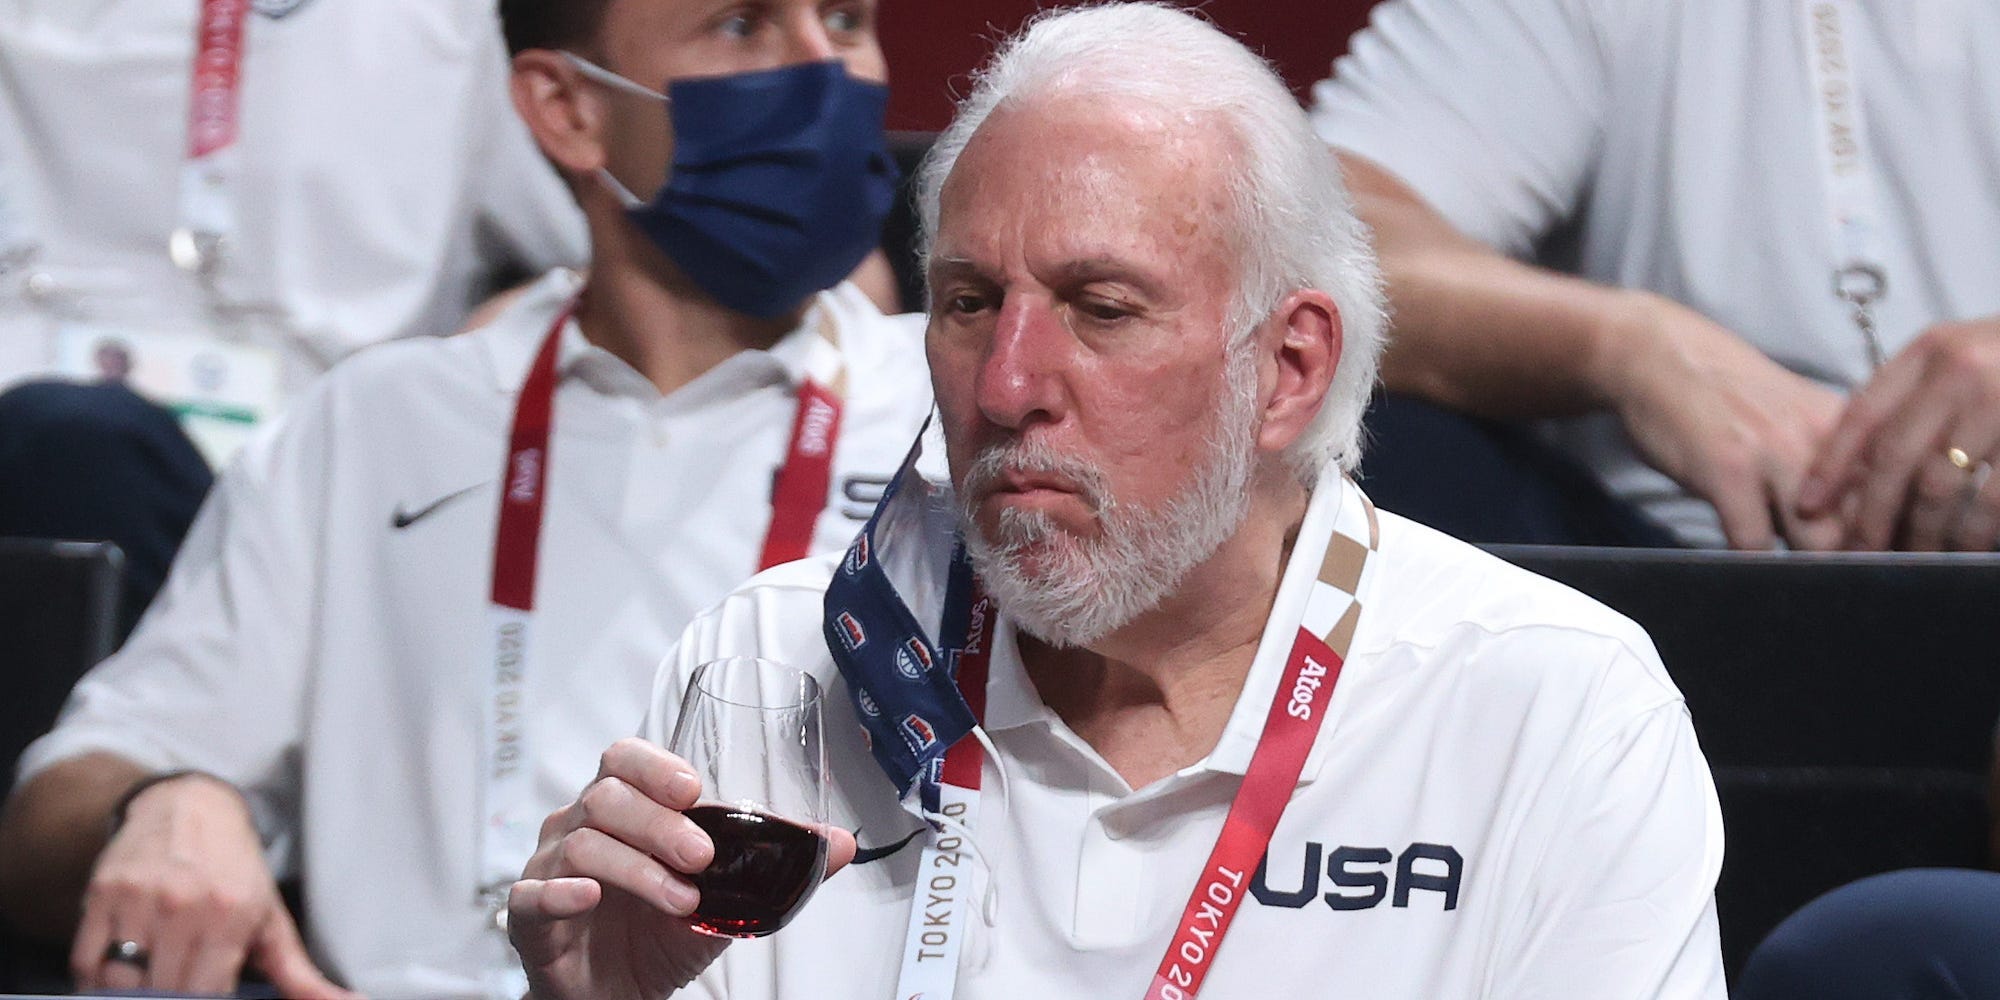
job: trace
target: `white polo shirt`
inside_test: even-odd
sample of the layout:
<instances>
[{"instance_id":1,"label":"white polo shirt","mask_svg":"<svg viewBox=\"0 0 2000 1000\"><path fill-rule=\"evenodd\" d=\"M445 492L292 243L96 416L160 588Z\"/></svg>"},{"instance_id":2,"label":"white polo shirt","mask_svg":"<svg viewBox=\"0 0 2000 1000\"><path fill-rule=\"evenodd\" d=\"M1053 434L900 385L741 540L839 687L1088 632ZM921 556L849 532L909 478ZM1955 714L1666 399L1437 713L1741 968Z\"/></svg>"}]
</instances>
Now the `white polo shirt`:
<instances>
[{"instance_id":1,"label":"white polo shirt","mask_svg":"<svg viewBox=\"0 0 2000 1000\"><path fill-rule=\"evenodd\" d=\"M1639 627L1589 599L1386 511L1380 514L1380 547L1357 595L1364 610L1325 722L1246 901L1210 969L1205 997L1505 998L1722 998L1725 993L1712 893L1723 855L1717 798L1682 700ZM1012 627L996 629L986 725L1000 758L987 754L975 841L997 872L997 917L991 928L972 918L956 995L967 1000L1143 997L1247 767L1341 503L1359 503L1359 490L1331 475L1315 493L1241 698L1214 753L1181 771L1135 791L1042 703L1022 667ZM884 847L918 827L866 750L848 695L820 634L822 596L839 560L830 556L774 567L696 619L662 670L645 735L663 743L688 674L699 662L745 651L798 664L828 684L826 733L835 821L857 830L863 848ZM768 939L733 943L687 994L729 1000L891 998L920 859L915 845L833 875L789 927Z\"/></svg>"},{"instance_id":2,"label":"white polo shirt","mask_svg":"<svg viewBox=\"0 0 2000 1000\"><path fill-rule=\"evenodd\" d=\"M515 400L530 360L578 279L560 271L539 283L489 328L465 336L408 340L367 350L330 374L221 478L179 555L165 589L127 645L81 681L55 730L23 755L23 777L65 757L103 749L156 769L198 767L245 786L304 886L311 949L332 976L374 997L472 996L486 990L482 974L518 962L477 901L481 717L490 700L492 634L487 619L501 465ZM527 694L536 820L569 801L594 773L599 753L643 718L656 664L691 617L755 572L795 414L797 381L845 364L847 386L828 502L816 525L815 550L843 547L865 518L931 406L918 317L883 318L857 289L844 285L817 300L840 343L836 351L809 323L768 351L743 351L669 396L568 325L561 347Z\"/></svg>"},{"instance_id":3,"label":"white polo shirt","mask_svg":"<svg viewBox=\"0 0 2000 1000\"><path fill-rule=\"evenodd\" d=\"M86 324L263 337L277 333L293 386L360 346L386 338L454 330L500 272L529 275L584 261L588 247L580 212L513 112L507 92L509 67L493 0L258 0L244 30L238 144L242 164L227 196L237 209L234 245L217 276L219 299L241 325L213 315L199 284L169 261L168 238L178 225L199 0L14 0L0 24L0 262L0 384L50 369L61 329Z\"/></svg>"},{"instance_id":4,"label":"white polo shirt","mask_svg":"<svg viewBox=\"0 0 2000 1000\"><path fill-rule=\"evenodd\" d=\"M1864 340L1832 288L1836 252L1816 142L1812 84L1800 3L1791 0L1393 0L1378 7L1329 80L1314 87L1314 121L1324 139L1388 167L1465 233L1499 250L1609 285L1650 290L1693 307L1796 373L1845 391L1870 375ZM1986 0L1852 0L1856 18L1846 31L1855 90L1863 107L1888 289L1875 311L1884 349L1892 356L1933 323L2000 315L2000 160L1993 124L2000 116L2000 76L1987 69L2000 42L2000 5ZM1550 423L1552 439L1590 464L1613 493L1639 505L1691 543L1721 545L1724 541L1713 509L1643 463L1611 414Z\"/></svg>"}]
</instances>

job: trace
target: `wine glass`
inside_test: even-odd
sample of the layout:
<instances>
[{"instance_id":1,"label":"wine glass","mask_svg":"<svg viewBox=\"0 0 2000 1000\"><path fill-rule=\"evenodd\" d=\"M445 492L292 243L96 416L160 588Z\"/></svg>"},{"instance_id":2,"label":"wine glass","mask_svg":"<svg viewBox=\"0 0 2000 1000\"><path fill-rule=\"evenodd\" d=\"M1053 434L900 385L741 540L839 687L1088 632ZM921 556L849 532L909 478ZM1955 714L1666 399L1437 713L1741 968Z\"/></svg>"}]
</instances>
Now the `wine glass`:
<instances>
[{"instance_id":1,"label":"wine glass","mask_svg":"<svg viewBox=\"0 0 2000 1000\"><path fill-rule=\"evenodd\" d=\"M695 670L683 698L669 749L687 761L702 781L702 795L684 814L709 834L715 846L714 860L692 880L701 898L689 920L696 930L720 937L758 937L776 932L800 910L824 878L827 856L825 774L820 686L811 675L781 663L750 656L733 656L704 663Z\"/></svg>"}]
</instances>

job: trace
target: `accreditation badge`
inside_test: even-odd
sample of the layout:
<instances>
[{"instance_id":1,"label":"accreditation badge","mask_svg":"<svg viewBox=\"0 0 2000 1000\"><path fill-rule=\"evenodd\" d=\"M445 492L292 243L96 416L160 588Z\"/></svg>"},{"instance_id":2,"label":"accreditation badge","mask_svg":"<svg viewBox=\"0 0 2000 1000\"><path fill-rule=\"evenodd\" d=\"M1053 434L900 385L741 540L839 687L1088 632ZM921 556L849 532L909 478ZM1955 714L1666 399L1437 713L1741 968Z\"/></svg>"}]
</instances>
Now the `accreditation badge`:
<instances>
[{"instance_id":1,"label":"accreditation badge","mask_svg":"<svg viewBox=\"0 0 2000 1000\"><path fill-rule=\"evenodd\" d=\"M275 348L198 333L171 333L103 323L65 322L57 328L53 369L63 377L95 381L122 381L139 394L171 410L210 465L219 469L250 437L259 425L275 416L283 401L283 362Z\"/></svg>"}]
</instances>

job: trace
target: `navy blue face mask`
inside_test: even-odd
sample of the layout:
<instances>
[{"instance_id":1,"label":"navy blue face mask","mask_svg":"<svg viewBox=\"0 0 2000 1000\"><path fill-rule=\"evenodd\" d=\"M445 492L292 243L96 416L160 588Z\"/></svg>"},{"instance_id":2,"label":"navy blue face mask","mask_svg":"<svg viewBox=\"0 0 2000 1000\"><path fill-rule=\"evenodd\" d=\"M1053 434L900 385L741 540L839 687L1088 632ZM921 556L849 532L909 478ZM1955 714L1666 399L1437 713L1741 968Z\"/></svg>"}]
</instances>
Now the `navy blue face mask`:
<instances>
[{"instance_id":1,"label":"navy blue face mask","mask_svg":"<svg viewBox=\"0 0 2000 1000\"><path fill-rule=\"evenodd\" d=\"M664 96L573 55L571 59L590 79L667 102L675 152L667 182L649 202L640 200L606 171L599 174L624 203L629 217L704 292L735 311L767 319L795 309L811 294L838 284L879 244L882 225L896 197L899 173L885 146L883 127L888 88L849 77L841 61L815 62L728 76L671 81Z\"/></svg>"}]
</instances>

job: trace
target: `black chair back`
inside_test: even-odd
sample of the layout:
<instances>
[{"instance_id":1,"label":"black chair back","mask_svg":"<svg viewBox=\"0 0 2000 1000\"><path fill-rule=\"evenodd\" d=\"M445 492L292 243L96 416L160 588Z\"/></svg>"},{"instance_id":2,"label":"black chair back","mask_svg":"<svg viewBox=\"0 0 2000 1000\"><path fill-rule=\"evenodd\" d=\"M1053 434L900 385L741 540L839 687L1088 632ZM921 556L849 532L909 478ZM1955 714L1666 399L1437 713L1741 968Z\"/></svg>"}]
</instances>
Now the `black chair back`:
<instances>
[{"instance_id":1,"label":"black chair back","mask_svg":"<svg viewBox=\"0 0 2000 1000\"><path fill-rule=\"evenodd\" d=\"M1732 978L1752 948L1777 922L1821 892L1869 874L1913 866L1986 867L1988 860L1987 782L2000 706L2000 555L1816 554L1491 546L1501 557L1591 595L1644 625L1685 697L1717 783L1729 843L1717 896L1725 956Z\"/></svg>"},{"instance_id":2,"label":"black chair back","mask_svg":"<svg viewBox=\"0 0 2000 1000\"><path fill-rule=\"evenodd\" d=\"M123 555L114 543L0 537L0 648L0 766L0 797L11 787L15 763L27 744L50 728L72 686L84 671L109 654L115 646Z\"/></svg>"},{"instance_id":3,"label":"black chair back","mask_svg":"<svg viewBox=\"0 0 2000 1000\"><path fill-rule=\"evenodd\" d=\"M88 669L111 652L118 641L123 555L113 543L0 538L0 640L0 768L0 801L11 789L20 752L52 726L75 681ZM32 942L0 926L0 992L56 992L68 989L63 949Z\"/></svg>"}]
</instances>

